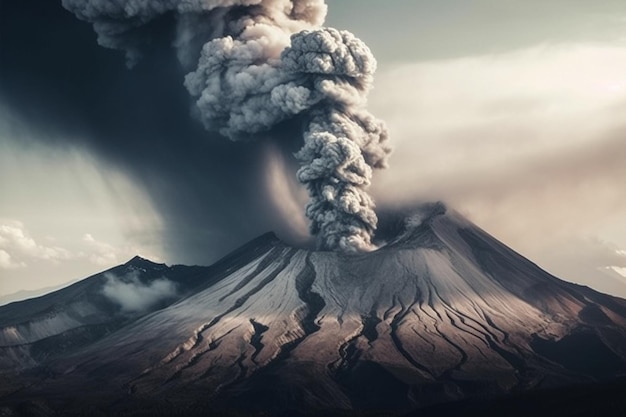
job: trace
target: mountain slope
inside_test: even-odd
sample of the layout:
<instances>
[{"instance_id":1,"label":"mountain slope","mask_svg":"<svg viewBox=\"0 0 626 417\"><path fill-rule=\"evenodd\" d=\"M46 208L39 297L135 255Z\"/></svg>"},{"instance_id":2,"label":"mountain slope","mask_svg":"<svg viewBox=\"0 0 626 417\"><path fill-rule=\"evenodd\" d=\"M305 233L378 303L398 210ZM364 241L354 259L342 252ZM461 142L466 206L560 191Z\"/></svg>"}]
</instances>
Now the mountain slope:
<instances>
[{"instance_id":1,"label":"mountain slope","mask_svg":"<svg viewBox=\"0 0 626 417\"><path fill-rule=\"evenodd\" d=\"M405 220L405 226L375 252L358 255L307 251L290 247L269 234L258 239L202 273L193 292L171 304L123 324L115 332L45 363L47 378L34 372L12 377L25 388L3 398L12 405L34 398L55 398L65 407L78 401L69 393L81 391L80 404L96 404L105 409L119 410L166 406L187 410L211 408L290 409L385 409L403 411L456 400L601 380L626 375L626 301L556 279L439 203L422 207Z\"/></svg>"},{"instance_id":2,"label":"mountain slope","mask_svg":"<svg viewBox=\"0 0 626 417\"><path fill-rule=\"evenodd\" d=\"M88 278L62 289L40 297L11 303L0 308L0 370L21 369L35 366L45 360L101 338L135 319L152 311L162 308L187 295L198 285L199 279L205 280L207 268L178 266L168 267L163 264L157 264L136 256L127 263Z\"/></svg>"}]
</instances>

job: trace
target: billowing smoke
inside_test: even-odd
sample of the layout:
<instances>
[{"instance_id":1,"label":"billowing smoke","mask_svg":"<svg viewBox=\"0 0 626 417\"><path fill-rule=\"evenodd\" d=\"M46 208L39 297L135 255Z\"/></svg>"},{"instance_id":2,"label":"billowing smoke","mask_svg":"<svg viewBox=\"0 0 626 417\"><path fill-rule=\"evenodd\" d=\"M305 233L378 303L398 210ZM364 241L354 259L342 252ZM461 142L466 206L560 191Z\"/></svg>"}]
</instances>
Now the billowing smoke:
<instances>
[{"instance_id":1,"label":"billowing smoke","mask_svg":"<svg viewBox=\"0 0 626 417\"><path fill-rule=\"evenodd\" d=\"M82 19L92 22L101 45L125 51L128 64L132 66L140 58L142 49L150 40L149 26L159 19L175 18L177 28L174 42L181 65L190 70L183 83L195 101L194 112L208 130L217 132L235 141L251 140L282 122L296 117L304 123L298 134L304 136L304 147L295 155L302 165L296 176L308 189L311 199L306 209L312 234L318 235L319 248L352 252L370 249L377 221L373 202L366 190L370 183L373 169L384 167L389 150L385 126L365 110L366 95L370 89L376 62L366 45L348 32L320 27L326 14L326 6L322 0L127 0L113 2L105 0L63 0L63 5Z\"/></svg>"}]
</instances>

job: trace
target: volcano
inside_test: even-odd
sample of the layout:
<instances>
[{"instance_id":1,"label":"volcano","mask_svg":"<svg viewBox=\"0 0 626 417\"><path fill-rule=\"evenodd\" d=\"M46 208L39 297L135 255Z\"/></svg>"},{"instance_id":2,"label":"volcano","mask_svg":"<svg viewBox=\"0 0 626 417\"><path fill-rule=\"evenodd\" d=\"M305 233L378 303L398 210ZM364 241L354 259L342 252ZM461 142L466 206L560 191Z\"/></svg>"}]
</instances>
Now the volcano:
<instances>
[{"instance_id":1,"label":"volcano","mask_svg":"<svg viewBox=\"0 0 626 417\"><path fill-rule=\"evenodd\" d=\"M511 398L525 404L528 395L554 397L549 393L584 392L614 384L626 375L626 300L557 279L439 202L415 209L387 231L387 242L376 251L356 255L298 249L286 244L271 233L261 236L210 267L167 266L139 258L45 296L0 307L1 345L0 410L9 415L214 415L219 412L236 414L263 410L264 415L345 415L380 412L391 414L442 415L439 409ZM106 291L113 275L142 294L166 280L174 290L133 310Z\"/></svg>"}]
</instances>

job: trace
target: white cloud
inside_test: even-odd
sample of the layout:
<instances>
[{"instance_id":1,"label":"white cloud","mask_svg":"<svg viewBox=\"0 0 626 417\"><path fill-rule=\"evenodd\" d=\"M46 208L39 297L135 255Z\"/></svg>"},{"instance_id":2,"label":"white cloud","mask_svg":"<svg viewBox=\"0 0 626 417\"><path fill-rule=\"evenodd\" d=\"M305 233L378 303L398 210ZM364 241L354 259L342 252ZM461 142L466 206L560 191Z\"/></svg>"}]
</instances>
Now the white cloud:
<instances>
[{"instance_id":1,"label":"white cloud","mask_svg":"<svg viewBox=\"0 0 626 417\"><path fill-rule=\"evenodd\" d=\"M91 234L87 233L83 237L82 239L89 251L87 256L92 263L99 266L111 266L119 263L119 259L118 255L120 251L111 245L103 242L97 241Z\"/></svg>"},{"instance_id":2,"label":"white cloud","mask_svg":"<svg viewBox=\"0 0 626 417\"><path fill-rule=\"evenodd\" d=\"M609 268L621 276L626 278L626 250L619 250L619 249L614 252L618 255L613 261L608 263L609 264L608 268Z\"/></svg>"},{"instance_id":3,"label":"white cloud","mask_svg":"<svg viewBox=\"0 0 626 417\"><path fill-rule=\"evenodd\" d=\"M616 272L622 276L626 278L626 267L618 267L614 266L609 268L613 269L612 270Z\"/></svg>"},{"instance_id":4,"label":"white cloud","mask_svg":"<svg viewBox=\"0 0 626 417\"><path fill-rule=\"evenodd\" d=\"M149 308L159 302L175 296L177 292L176 284L164 277L145 283L141 282L137 273L133 273L120 277L113 274L105 274L107 280L103 288L103 294L115 303L119 304L123 311L128 312L140 312L148 310Z\"/></svg>"},{"instance_id":5,"label":"white cloud","mask_svg":"<svg viewBox=\"0 0 626 417\"><path fill-rule=\"evenodd\" d=\"M26 261L34 259L55 262L67 261L75 257L67 249L57 246L46 246L35 241L28 233L25 227L21 222L13 220L0 223L0 247L7 255L10 253L23 260L17 264L24 266Z\"/></svg>"},{"instance_id":6,"label":"white cloud","mask_svg":"<svg viewBox=\"0 0 626 417\"><path fill-rule=\"evenodd\" d=\"M91 263L100 267L108 267L117 265L142 252L139 248L128 244L115 246L108 243L95 239L93 235L89 233L84 234L81 239L76 238L73 243L70 237L64 235L64 241L74 247L79 249L73 252L57 245L46 245L40 241L56 241L50 237L37 240L31 236L26 227L22 222L15 220L5 220L0 222L0 267L13 269L26 266L35 262L44 262L57 264L86 259ZM144 253L148 258L158 261L158 256Z\"/></svg>"},{"instance_id":7,"label":"white cloud","mask_svg":"<svg viewBox=\"0 0 626 417\"><path fill-rule=\"evenodd\" d=\"M85 233L82 238L84 251L80 254L85 257L93 264L101 267L105 267L117 265L127 260L136 255L142 255L154 261L160 261L160 257L155 254L148 253L133 245L119 245L115 246L103 241L97 240L91 233Z\"/></svg>"},{"instance_id":8,"label":"white cloud","mask_svg":"<svg viewBox=\"0 0 626 417\"><path fill-rule=\"evenodd\" d=\"M19 268L26 267L26 264L23 262L19 262L19 263L14 261L9 253L2 249L0 249L0 269L14 269Z\"/></svg>"},{"instance_id":9,"label":"white cloud","mask_svg":"<svg viewBox=\"0 0 626 417\"><path fill-rule=\"evenodd\" d=\"M26 236L23 227L24 227L22 223L18 221L11 221L6 224L0 224L0 244L14 244L22 250L31 250L36 248L37 246L33 239Z\"/></svg>"},{"instance_id":10,"label":"white cloud","mask_svg":"<svg viewBox=\"0 0 626 417\"><path fill-rule=\"evenodd\" d=\"M44 287L49 287L76 280L110 267L118 265L139 254L155 261L160 261L160 257L149 251L127 242L115 245L96 239L92 233L78 234L69 233L58 236L45 236L31 235L29 229L23 222L15 220L0 219L0 268L3 272L0 295L10 294L22 290L34 290ZM154 287L142 292L147 294L148 299L158 293L167 289L160 281ZM71 247L71 251L64 247Z\"/></svg>"}]
</instances>

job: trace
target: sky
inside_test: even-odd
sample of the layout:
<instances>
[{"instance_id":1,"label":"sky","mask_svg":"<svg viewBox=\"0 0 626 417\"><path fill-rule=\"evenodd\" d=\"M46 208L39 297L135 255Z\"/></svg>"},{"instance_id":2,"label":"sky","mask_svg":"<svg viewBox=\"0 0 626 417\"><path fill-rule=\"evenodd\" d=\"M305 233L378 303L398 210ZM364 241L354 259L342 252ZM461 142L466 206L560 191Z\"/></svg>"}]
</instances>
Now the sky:
<instances>
[{"instance_id":1,"label":"sky","mask_svg":"<svg viewBox=\"0 0 626 417\"><path fill-rule=\"evenodd\" d=\"M326 25L350 31L367 43L379 62L367 108L388 125L393 149L388 169L376 172L371 189L380 212L440 199L513 248L556 276L626 298L626 123L626 3L620 0L396 1L330 0ZM137 254L167 264L209 264L257 235L273 229L284 239L301 245L308 241L302 208L307 196L294 180L296 165L292 154L300 145L283 130L271 131L265 141L234 143L207 131L191 115L190 99L182 84L186 72L174 57L166 19L154 26L150 45L135 67L127 69L123 53L98 46L93 29L62 8L60 0L0 0L0 302L63 285L124 262Z\"/></svg>"}]
</instances>

